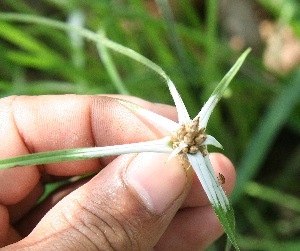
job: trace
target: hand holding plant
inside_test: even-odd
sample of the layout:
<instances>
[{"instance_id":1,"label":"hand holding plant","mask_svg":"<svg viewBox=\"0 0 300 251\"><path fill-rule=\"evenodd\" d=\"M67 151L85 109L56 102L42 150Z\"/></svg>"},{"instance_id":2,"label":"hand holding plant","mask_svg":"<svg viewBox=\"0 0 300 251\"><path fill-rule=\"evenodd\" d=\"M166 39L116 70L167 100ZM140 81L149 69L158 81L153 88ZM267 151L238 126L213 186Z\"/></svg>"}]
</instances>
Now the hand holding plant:
<instances>
[{"instance_id":1,"label":"hand holding plant","mask_svg":"<svg viewBox=\"0 0 300 251\"><path fill-rule=\"evenodd\" d=\"M182 100L173 83L164 71L156 64L139 54L131 50L104 37L103 33L95 34L83 29L79 29L57 22L45 19L42 20L30 17L18 17L28 22L39 22L62 29L67 30L71 29L92 40L96 41L100 55L107 54L106 48L109 48L138 61L148 67L162 77L168 86L176 106L177 110L179 123L178 124L164 117L143 108L121 100L116 101L132 112L151 127L156 129L161 135L158 140L151 140L135 143L131 143L130 139L124 144L109 143L102 147L92 147L71 149L37 153L25 156L21 156L9 159L0 160L0 170L17 166L40 165L48 164L55 166L55 162L89 159L129 153L154 152L164 152L171 153L164 162L169 162L176 156L180 157L182 165L187 165L186 169L192 167L196 174L205 192L229 239L235 248L239 250L235 235L235 221L233 210L225 193L221 186L225 181L225 176L220 172L221 181L214 172L207 149L207 145L213 145L217 147L222 147L220 143L212 136L205 133L209 118L214 109L230 82L237 72L251 49L246 50L231 69L225 76L213 92L211 96L195 118L191 119ZM133 172L137 180L142 179L142 183L133 181L133 183L129 182L129 185L142 192L141 199L147 204L150 211L160 214L164 213L167 207L156 207L157 203L146 189L150 187L155 187L159 196L158 189L167 189L173 186L168 187L168 181L162 188L156 186L155 179L151 179L146 170L142 171L138 167L138 175ZM178 197L181 192L177 196L171 195L166 197L163 192L158 204L165 199L171 201ZM115 133L112 129L99 124L99 130L105 130L106 133L113 132L110 136L115 137ZM118 123L119 127L116 129L122 132L132 129L130 127L122 129L122 125ZM66 170L71 172L75 166L66 164ZM75 142L82 132L74 133ZM59 103L54 106L57 110L61 109ZM54 130L53 135L60 135L61 131L55 132ZM130 118L121 114L127 120L130 124ZM34 148L28 152L40 152ZM30 142L30 139L23 138L24 142ZM37 114L44 116L45 110ZM178 191L182 191L181 186L177 186ZM69 223L74 214L71 214L71 218L66 220ZM71 101L68 105L77 105L72 103ZM172 181L172 177L165 180ZM89 144L92 142L80 142ZM146 186L140 185L145 182ZM115 192L110 191L109 193L115 194ZM44 119L39 118L38 122ZM99 227L95 228L98 232ZM13 18L16 16L7 16ZM115 75L115 71L111 71ZM113 66L111 62L108 63Z\"/></svg>"},{"instance_id":2,"label":"hand holding plant","mask_svg":"<svg viewBox=\"0 0 300 251\"><path fill-rule=\"evenodd\" d=\"M106 158L48 164L37 166L18 167L1 171L0 182L1 245L21 240L3 250L14 250L26 247L44 250L53 247L59 250L108 249L108 245L118 250L150 249L155 246L159 250L179 250L193 250L203 248L220 236L223 231L198 180L193 173L193 169L176 157L167 162L169 154L141 153ZM23 155L29 152L44 152L56 149L112 145L155 140L164 136L160 125L150 124L135 113L118 102L120 98L133 102L146 109L176 121L176 110L171 106L153 104L136 98L119 96L118 100L100 96L71 96L10 97L1 100L1 158ZM82 180L64 187L57 191L36 208L35 204L43 192L43 184L102 169L93 179ZM235 179L234 169L229 160L220 154L211 154L210 157L216 173L222 173L226 178L226 182L223 186L228 193L232 191ZM38 222L38 225L29 236L24 238ZM49 209L48 215L44 216Z\"/></svg>"}]
</instances>

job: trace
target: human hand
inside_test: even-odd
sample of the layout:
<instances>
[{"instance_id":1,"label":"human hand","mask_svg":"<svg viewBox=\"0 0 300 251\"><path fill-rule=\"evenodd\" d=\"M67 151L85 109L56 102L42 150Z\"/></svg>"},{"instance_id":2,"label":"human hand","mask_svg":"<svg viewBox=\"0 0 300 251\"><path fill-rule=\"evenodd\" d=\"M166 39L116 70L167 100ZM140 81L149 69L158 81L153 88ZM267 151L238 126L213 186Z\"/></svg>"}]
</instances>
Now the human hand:
<instances>
[{"instance_id":1,"label":"human hand","mask_svg":"<svg viewBox=\"0 0 300 251\"><path fill-rule=\"evenodd\" d=\"M19 167L0 171L0 246L5 246L4 250L15 250L24 248L40 250L201 250L220 236L224 232L202 188L192 169L177 157L166 163L168 154L148 153L141 153L81 161L66 162L36 166ZM64 96L12 97L0 99L0 159L31 153L81 147L104 146L145 141L161 138L161 131L148 124L133 113L110 97L98 96L83 96L68 95ZM103 168L94 178L79 181L58 190L39 206L35 207L37 201L43 193L43 184L99 170ZM232 164L224 155L211 153L210 157L216 173L221 173L227 178L223 188L228 194L232 191L235 181L235 172ZM164 105L151 103L132 97L118 96L171 119L176 120L175 108Z\"/></svg>"}]
</instances>

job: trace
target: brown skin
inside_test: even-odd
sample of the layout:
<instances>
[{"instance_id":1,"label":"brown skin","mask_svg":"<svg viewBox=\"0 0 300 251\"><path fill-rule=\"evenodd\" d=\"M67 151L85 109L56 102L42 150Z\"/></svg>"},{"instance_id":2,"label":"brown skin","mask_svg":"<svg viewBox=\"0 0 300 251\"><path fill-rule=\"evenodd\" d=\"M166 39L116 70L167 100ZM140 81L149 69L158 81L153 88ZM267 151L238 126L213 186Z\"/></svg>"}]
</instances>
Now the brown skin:
<instances>
[{"instance_id":1,"label":"brown skin","mask_svg":"<svg viewBox=\"0 0 300 251\"><path fill-rule=\"evenodd\" d=\"M23 248L39 250L201 250L218 238L223 231L198 180L189 166L179 158L166 162L167 154L142 153L82 161L78 161L35 166L21 167L0 171L0 247L6 247L2 250L14 250ZM12 97L0 99L0 159L37 152L80 147L102 146L145 141L161 138L166 133L159 128L148 123L116 101L113 97L125 99L171 119L176 120L176 111L174 107L160 104L154 104L137 98L125 96L87 96L66 95L62 96ZM80 181L60 189L39 206L35 207L36 202L43 192L43 187L45 183L95 171L104 169L93 178ZM226 183L221 185L228 194L234 189L235 173L232 163L224 155L211 153L210 157L216 173L222 173L226 179ZM130 176L130 170L135 170L140 163L145 166L146 178L141 181L148 190L155 191L156 201L152 206L146 202Z\"/></svg>"}]
</instances>

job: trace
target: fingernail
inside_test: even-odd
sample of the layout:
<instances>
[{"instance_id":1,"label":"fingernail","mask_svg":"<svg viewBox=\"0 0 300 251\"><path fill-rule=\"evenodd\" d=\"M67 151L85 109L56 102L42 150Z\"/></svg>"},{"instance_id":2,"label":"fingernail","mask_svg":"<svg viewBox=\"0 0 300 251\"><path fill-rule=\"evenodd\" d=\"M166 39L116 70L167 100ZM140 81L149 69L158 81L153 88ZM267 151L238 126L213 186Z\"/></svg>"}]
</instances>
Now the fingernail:
<instances>
[{"instance_id":1,"label":"fingernail","mask_svg":"<svg viewBox=\"0 0 300 251\"><path fill-rule=\"evenodd\" d=\"M178 162L175 158L167 162L168 154L152 153L142 153L137 155L129 165L126 174L126 178L129 186L135 190L140 199L150 211L157 214L161 214L170 207L173 202L183 193L186 181L186 173L182 164Z\"/></svg>"}]
</instances>

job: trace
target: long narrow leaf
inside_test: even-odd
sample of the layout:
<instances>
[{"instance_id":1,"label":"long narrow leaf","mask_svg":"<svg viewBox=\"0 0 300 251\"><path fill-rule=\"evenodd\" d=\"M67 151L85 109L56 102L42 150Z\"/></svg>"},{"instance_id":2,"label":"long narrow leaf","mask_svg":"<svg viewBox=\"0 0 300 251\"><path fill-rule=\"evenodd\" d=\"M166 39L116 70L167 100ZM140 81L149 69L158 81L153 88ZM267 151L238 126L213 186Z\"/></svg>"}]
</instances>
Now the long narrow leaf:
<instances>
[{"instance_id":1,"label":"long narrow leaf","mask_svg":"<svg viewBox=\"0 0 300 251\"><path fill-rule=\"evenodd\" d=\"M203 157L202 155L199 151L196 155L188 154L188 158L200 181L204 190L205 191L212 206L229 239L235 248L239 250L235 236L235 219L232 207L227 197L217 179L212 166L208 157L209 156Z\"/></svg>"},{"instance_id":2,"label":"long narrow leaf","mask_svg":"<svg viewBox=\"0 0 300 251\"><path fill-rule=\"evenodd\" d=\"M243 193L245 185L256 175L260 167L267 155L267 153L275 139L279 131L287 120L293 110L300 100L300 86L299 82L300 76L300 70L297 70L291 78L288 84L279 94L269 108L255 132L241 162L238 167L237 183L234 191L231 197L234 203L238 200Z\"/></svg>"},{"instance_id":3,"label":"long narrow leaf","mask_svg":"<svg viewBox=\"0 0 300 251\"><path fill-rule=\"evenodd\" d=\"M136 143L120 145L101 147L95 147L61 150L49 152L44 152L32 154L10 158L0 160L0 170L10 168L17 166L35 165L53 163L67 161L82 160L102 157L116 155L131 153L150 152L170 152L173 150L170 146L170 138L168 137L163 138L163 139L145 142Z\"/></svg>"},{"instance_id":4,"label":"long narrow leaf","mask_svg":"<svg viewBox=\"0 0 300 251\"><path fill-rule=\"evenodd\" d=\"M119 93L125 95L130 95L129 91L128 90L122 80L112 59L106 47L101 42L97 42L97 45L98 53L110 77L112 82ZM100 35L104 37L104 31L100 30L99 33Z\"/></svg>"},{"instance_id":5,"label":"long narrow leaf","mask_svg":"<svg viewBox=\"0 0 300 251\"><path fill-rule=\"evenodd\" d=\"M175 122L167 118L155 113L145 109L133 103L123 100L119 99L116 101L123 105L136 114L140 116L144 119L148 121L146 122L152 124L156 127L159 126L163 134L169 134L173 132L178 129L178 124Z\"/></svg>"},{"instance_id":6,"label":"long narrow leaf","mask_svg":"<svg viewBox=\"0 0 300 251\"><path fill-rule=\"evenodd\" d=\"M0 37L1 37L9 41L19 47L25 50L29 53L35 54L39 53L40 54L45 54L45 52L48 56L48 51L43 44L30 35L26 32L18 29L6 23L2 22L0 22Z\"/></svg>"},{"instance_id":7,"label":"long narrow leaf","mask_svg":"<svg viewBox=\"0 0 300 251\"><path fill-rule=\"evenodd\" d=\"M175 104L178 115L179 124L184 124L190 122L190 118L188 112L184 103L182 99L175 86L171 80L167 81L167 82L170 92Z\"/></svg>"},{"instance_id":8,"label":"long narrow leaf","mask_svg":"<svg viewBox=\"0 0 300 251\"><path fill-rule=\"evenodd\" d=\"M251 50L249 47L238 59L236 62L223 78L217 86L213 92L208 100L202 108L198 115L199 117L200 115L201 120L199 124L199 128L206 127L210 116L216 105L223 95L226 89L230 83L231 81L237 73L240 68Z\"/></svg>"}]
</instances>

